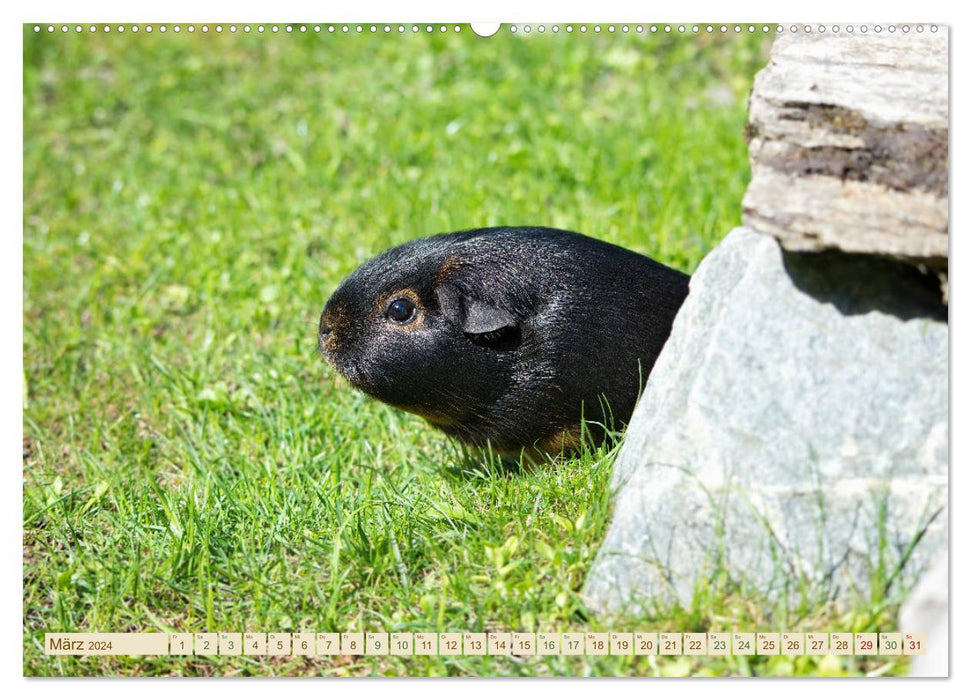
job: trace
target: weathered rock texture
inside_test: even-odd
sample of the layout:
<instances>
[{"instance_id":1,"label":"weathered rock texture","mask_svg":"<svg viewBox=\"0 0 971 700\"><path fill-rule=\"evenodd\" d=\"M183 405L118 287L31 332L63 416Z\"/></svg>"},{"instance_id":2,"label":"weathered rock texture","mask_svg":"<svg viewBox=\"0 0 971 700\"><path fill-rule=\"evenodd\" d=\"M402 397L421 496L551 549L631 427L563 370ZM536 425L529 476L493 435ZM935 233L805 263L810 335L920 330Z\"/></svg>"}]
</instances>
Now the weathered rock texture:
<instances>
[{"instance_id":1,"label":"weathered rock texture","mask_svg":"<svg viewBox=\"0 0 971 700\"><path fill-rule=\"evenodd\" d=\"M752 180L743 203L745 225L777 237L788 251L815 251L829 249L888 256L926 267L938 274L946 287L948 244L948 45L947 30L889 34L885 29L880 33L802 33L780 36L773 45L769 65L757 75L750 103L749 137Z\"/></svg>"},{"instance_id":2,"label":"weathered rock texture","mask_svg":"<svg viewBox=\"0 0 971 700\"><path fill-rule=\"evenodd\" d=\"M762 595L793 601L868 596L874 583L891 591L910 586L932 556L945 547L948 449L948 333L935 283L907 265L838 254L824 256L784 253L775 239L737 228L702 263L634 415L615 469L613 486L618 489L614 517L585 589L594 609L618 612L676 600L684 604L718 572Z\"/></svg>"}]
</instances>

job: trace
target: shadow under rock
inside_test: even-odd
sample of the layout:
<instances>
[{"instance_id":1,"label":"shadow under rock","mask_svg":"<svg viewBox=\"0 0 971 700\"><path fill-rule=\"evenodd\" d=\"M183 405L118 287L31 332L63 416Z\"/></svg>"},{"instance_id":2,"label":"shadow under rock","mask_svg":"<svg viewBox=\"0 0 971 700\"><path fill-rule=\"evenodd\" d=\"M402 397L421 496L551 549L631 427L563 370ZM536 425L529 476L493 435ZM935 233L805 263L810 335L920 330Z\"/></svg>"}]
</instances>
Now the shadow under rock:
<instances>
[{"instance_id":1,"label":"shadow under rock","mask_svg":"<svg viewBox=\"0 0 971 700\"><path fill-rule=\"evenodd\" d=\"M913 265L897 261L860 254L849 254L837 251L811 252L783 252L783 264L794 285L801 291L824 303L830 303L845 315L856 315L877 311L895 316L904 321L918 317L947 322L948 318L948 307L944 302L938 276L932 272L923 272Z\"/></svg>"}]
</instances>

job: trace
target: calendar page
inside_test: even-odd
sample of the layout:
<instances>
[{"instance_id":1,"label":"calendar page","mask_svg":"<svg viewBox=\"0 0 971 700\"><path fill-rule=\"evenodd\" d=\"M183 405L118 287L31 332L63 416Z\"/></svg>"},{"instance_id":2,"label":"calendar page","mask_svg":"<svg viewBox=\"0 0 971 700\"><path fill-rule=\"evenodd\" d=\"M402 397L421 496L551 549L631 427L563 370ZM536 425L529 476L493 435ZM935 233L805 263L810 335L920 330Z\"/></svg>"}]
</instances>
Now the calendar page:
<instances>
[{"instance_id":1,"label":"calendar page","mask_svg":"<svg viewBox=\"0 0 971 700\"><path fill-rule=\"evenodd\" d=\"M948 32L944 24L561 22L206 22L29 22L23 26L23 667L24 676L560 676L946 676L948 672Z\"/></svg>"}]
</instances>

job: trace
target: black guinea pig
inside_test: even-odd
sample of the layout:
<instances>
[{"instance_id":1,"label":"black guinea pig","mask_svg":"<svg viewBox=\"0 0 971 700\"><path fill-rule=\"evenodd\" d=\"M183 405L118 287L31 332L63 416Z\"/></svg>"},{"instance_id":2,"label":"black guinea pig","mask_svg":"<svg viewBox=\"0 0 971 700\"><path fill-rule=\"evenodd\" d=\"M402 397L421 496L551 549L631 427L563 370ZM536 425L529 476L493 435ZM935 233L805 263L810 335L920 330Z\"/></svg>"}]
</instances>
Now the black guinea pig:
<instances>
[{"instance_id":1,"label":"black guinea pig","mask_svg":"<svg viewBox=\"0 0 971 700\"><path fill-rule=\"evenodd\" d=\"M672 323L688 291L689 276L632 251L572 232L536 227L498 227L429 236L391 249L363 264L340 285L322 310L317 341L326 359L355 387L378 400L419 415L444 432L479 447L490 445L499 453L572 450L580 445L584 420L594 439L603 439L604 427L628 422L643 384L669 335Z\"/></svg>"}]
</instances>

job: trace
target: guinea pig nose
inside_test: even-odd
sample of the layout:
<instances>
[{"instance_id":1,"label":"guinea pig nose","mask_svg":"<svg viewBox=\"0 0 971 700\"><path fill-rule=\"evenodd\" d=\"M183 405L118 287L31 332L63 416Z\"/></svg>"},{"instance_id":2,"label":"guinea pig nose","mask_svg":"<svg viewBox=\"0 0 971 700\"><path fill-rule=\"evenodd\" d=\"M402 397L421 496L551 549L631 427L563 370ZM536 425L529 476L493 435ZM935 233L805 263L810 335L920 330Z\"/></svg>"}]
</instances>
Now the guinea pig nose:
<instances>
[{"instance_id":1,"label":"guinea pig nose","mask_svg":"<svg viewBox=\"0 0 971 700\"><path fill-rule=\"evenodd\" d=\"M332 328L322 317L319 325L318 334L318 347L322 352L326 352L325 344L332 332Z\"/></svg>"}]
</instances>

